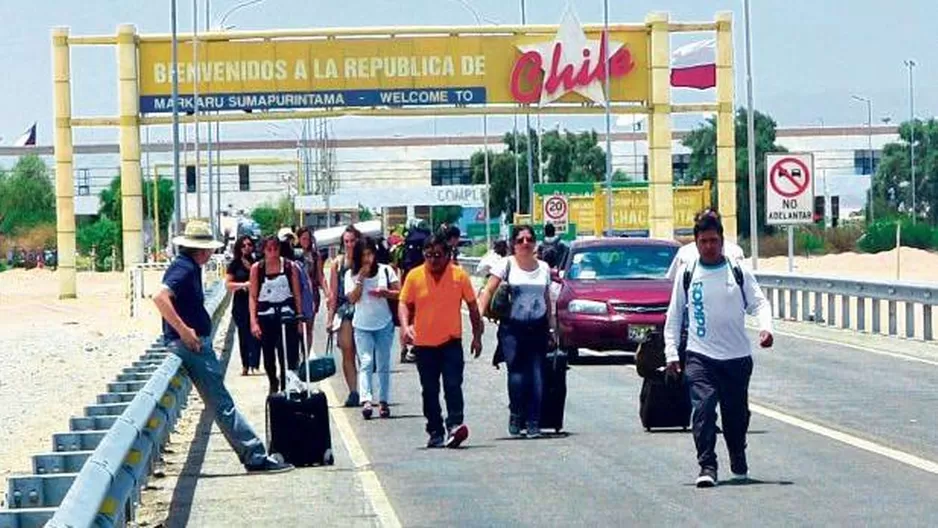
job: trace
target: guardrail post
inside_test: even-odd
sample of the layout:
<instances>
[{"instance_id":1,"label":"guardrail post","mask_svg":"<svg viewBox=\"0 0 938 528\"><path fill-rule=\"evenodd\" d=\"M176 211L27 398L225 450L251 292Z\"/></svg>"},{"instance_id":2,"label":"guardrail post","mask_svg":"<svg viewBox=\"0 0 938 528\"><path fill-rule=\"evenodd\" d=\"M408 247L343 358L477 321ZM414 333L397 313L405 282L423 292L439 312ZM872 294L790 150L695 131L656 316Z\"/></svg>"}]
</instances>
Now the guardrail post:
<instances>
[{"instance_id":1,"label":"guardrail post","mask_svg":"<svg viewBox=\"0 0 938 528\"><path fill-rule=\"evenodd\" d=\"M911 339L915 337L915 304L910 302L905 302L905 337Z\"/></svg>"},{"instance_id":2,"label":"guardrail post","mask_svg":"<svg viewBox=\"0 0 938 528\"><path fill-rule=\"evenodd\" d=\"M804 290L800 290L799 293L801 297L802 320L806 322L811 320L810 315L810 292Z\"/></svg>"},{"instance_id":3,"label":"guardrail post","mask_svg":"<svg viewBox=\"0 0 938 528\"><path fill-rule=\"evenodd\" d=\"M779 312L778 310L778 317L784 320L787 316L785 295L787 290L779 288L777 291Z\"/></svg>"},{"instance_id":4,"label":"guardrail post","mask_svg":"<svg viewBox=\"0 0 938 528\"><path fill-rule=\"evenodd\" d=\"M780 316L775 308L774 296L773 293L773 289L769 287L763 287L764 294L768 302L772 312L775 317Z\"/></svg>"},{"instance_id":5,"label":"guardrail post","mask_svg":"<svg viewBox=\"0 0 938 528\"><path fill-rule=\"evenodd\" d=\"M836 326L836 295L828 293L827 296L827 324L832 327Z\"/></svg>"},{"instance_id":6,"label":"guardrail post","mask_svg":"<svg viewBox=\"0 0 938 528\"><path fill-rule=\"evenodd\" d=\"M872 332L875 334L882 334L881 321L881 300L873 297L872 302Z\"/></svg>"},{"instance_id":7,"label":"guardrail post","mask_svg":"<svg viewBox=\"0 0 938 528\"><path fill-rule=\"evenodd\" d=\"M851 296L845 294L841 296L841 329L849 329L851 326L850 308L850 304Z\"/></svg>"},{"instance_id":8,"label":"guardrail post","mask_svg":"<svg viewBox=\"0 0 938 528\"><path fill-rule=\"evenodd\" d=\"M789 302L789 307L790 311L789 316L791 320L798 320L798 290L788 290Z\"/></svg>"},{"instance_id":9,"label":"guardrail post","mask_svg":"<svg viewBox=\"0 0 938 528\"><path fill-rule=\"evenodd\" d=\"M923 307L923 339L927 341L933 340L932 323L932 306L926 303Z\"/></svg>"},{"instance_id":10,"label":"guardrail post","mask_svg":"<svg viewBox=\"0 0 938 528\"><path fill-rule=\"evenodd\" d=\"M888 332L890 336L897 336L897 305L896 301L888 301Z\"/></svg>"},{"instance_id":11,"label":"guardrail post","mask_svg":"<svg viewBox=\"0 0 938 528\"><path fill-rule=\"evenodd\" d=\"M867 298L863 297L857 297L857 328L859 332L864 332L866 327L865 320L866 304Z\"/></svg>"},{"instance_id":12,"label":"guardrail post","mask_svg":"<svg viewBox=\"0 0 938 528\"><path fill-rule=\"evenodd\" d=\"M814 311L815 323L822 324L825 320L823 312L822 295L819 291L813 292L814 302Z\"/></svg>"}]
</instances>

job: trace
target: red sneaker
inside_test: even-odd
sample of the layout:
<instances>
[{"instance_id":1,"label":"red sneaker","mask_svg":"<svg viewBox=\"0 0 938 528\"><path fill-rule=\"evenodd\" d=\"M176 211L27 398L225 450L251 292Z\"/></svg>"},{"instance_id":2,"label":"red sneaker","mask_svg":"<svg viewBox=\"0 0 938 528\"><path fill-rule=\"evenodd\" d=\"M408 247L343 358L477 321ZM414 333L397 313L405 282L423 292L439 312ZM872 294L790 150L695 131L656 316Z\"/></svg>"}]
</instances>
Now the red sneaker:
<instances>
[{"instance_id":1,"label":"red sneaker","mask_svg":"<svg viewBox=\"0 0 938 528\"><path fill-rule=\"evenodd\" d=\"M448 437L445 444L447 448L458 448L469 436L469 428L464 424L460 424L450 430Z\"/></svg>"}]
</instances>

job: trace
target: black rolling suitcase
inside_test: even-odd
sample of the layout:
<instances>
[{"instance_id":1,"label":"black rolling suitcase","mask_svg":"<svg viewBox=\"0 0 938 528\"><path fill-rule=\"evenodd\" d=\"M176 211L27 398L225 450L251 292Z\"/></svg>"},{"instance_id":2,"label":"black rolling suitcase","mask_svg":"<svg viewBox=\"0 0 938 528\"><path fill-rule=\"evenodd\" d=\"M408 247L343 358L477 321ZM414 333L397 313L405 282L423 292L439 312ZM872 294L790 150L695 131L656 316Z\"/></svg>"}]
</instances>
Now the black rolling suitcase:
<instances>
[{"instance_id":1,"label":"black rolling suitcase","mask_svg":"<svg viewBox=\"0 0 938 528\"><path fill-rule=\"evenodd\" d=\"M334 463L332 448L330 424L327 397L320 391L312 391L308 383L305 390L293 392L288 389L268 396L266 404L268 447L270 453L276 453L282 456L284 461L299 467L330 465ZM295 317L285 318L283 325L296 324L299 319ZM286 331L283 335L284 364L286 365ZM305 350L303 342L303 332L300 332L300 350ZM310 376L308 371L309 361L303 361L307 368L306 379Z\"/></svg>"},{"instance_id":2,"label":"black rolling suitcase","mask_svg":"<svg viewBox=\"0 0 938 528\"><path fill-rule=\"evenodd\" d=\"M540 422L541 429L553 429L558 433L562 432L567 391L566 379L568 367L567 354L560 350L555 350L547 354L543 364L543 392Z\"/></svg>"},{"instance_id":3,"label":"black rolling suitcase","mask_svg":"<svg viewBox=\"0 0 938 528\"><path fill-rule=\"evenodd\" d=\"M666 362L664 350L664 337L658 332L654 332L645 343L641 343L636 353L636 370L640 376L644 378L639 397L639 413L643 427L648 431L658 428L681 428L686 430L690 425L691 407L689 392L683 373L674 375L665 373L664 369ZM681 363L683 372L683 353Z\"/></svg>"}]
</instances>

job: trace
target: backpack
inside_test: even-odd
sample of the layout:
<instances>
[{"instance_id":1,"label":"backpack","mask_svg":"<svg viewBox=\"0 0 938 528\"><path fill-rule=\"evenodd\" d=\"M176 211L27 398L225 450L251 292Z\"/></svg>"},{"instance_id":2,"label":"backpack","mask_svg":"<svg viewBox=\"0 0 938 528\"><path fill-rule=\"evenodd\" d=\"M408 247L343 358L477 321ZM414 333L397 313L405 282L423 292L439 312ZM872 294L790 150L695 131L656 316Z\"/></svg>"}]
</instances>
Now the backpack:
<instances>
[{"instance_id":1,"label":"backpack","mask_svg":"<svg viewBox=\"0 0 938 528\"><path fill-rule=\"evenodd\" d=\"M548 242L542 243L538 249L538 258L548 264L551 269L562 267L566 256L566 246L559 238Z\"/></svg>"},{"instance_id":2,"label":"backpack","mask_svg":"<svg viewBox=\"0 0 938 528\"><path fill-rule=\"evenodd\" d=\"M424 262L423 250L425 243L431 236L431 231L415 227L408 231L404 241L404 245L403 256L401 260L401 265L402 275L406 275L411 270L423 264Z\"/></svg>"},{"instance_id":3,"label":"backpack","mask_svg":"<svg viewBox=\"0 0 938 528\"><path fill-rule=\"evenodd\" d=\"M281 256L282 268L283 273L287 274L289 284L292 296L296 297L297 293L293 288L293 283L290 279L290 275L294 267L298 268L301 290L304 288L303 283L303 277L305 274L298 263L282 257ZM259 279L258 290L260 291L266 279L265 261L263 258L258 262L259 270ZM309 288L310 296L313 289ZM308 275L307 277L307 285L309 285Z\"/></svg>"},{"instance_id":4,"label":"backpack","mask_svg":"<svg viewBox=\"0 0 938 528\"><path fill-rule=\"evenodd\" d=\"M390 251L384 238L380 238L377 242L377 251L375 257L376 262L380 264L390 265L392 260Z\"/></svg>"}]
</instances>

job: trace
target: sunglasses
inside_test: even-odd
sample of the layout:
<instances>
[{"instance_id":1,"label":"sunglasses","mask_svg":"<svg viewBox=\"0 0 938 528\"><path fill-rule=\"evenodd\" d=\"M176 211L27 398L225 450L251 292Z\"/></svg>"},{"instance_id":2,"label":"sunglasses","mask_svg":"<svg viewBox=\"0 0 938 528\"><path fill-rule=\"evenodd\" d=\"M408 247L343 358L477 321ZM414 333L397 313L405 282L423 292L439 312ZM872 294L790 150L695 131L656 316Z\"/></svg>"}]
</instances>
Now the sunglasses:
<instances>
[{"instance_id":1,"label":"sunglasses","mask_svg":"<svg viewBox=\"0 0 938 528\"><path fill-rule=\"evenodd\" d=\"M525 236L515 239L515 243L517 244L534 243L535 241L533 237L528 236Z\"/></svg>"}]
</instances>

